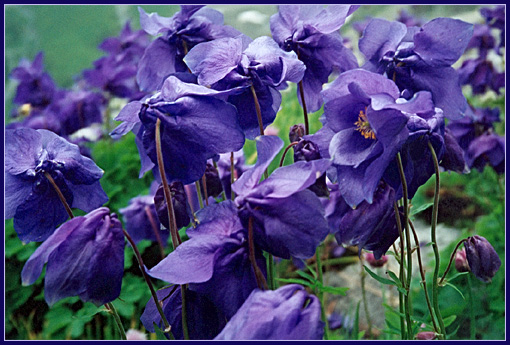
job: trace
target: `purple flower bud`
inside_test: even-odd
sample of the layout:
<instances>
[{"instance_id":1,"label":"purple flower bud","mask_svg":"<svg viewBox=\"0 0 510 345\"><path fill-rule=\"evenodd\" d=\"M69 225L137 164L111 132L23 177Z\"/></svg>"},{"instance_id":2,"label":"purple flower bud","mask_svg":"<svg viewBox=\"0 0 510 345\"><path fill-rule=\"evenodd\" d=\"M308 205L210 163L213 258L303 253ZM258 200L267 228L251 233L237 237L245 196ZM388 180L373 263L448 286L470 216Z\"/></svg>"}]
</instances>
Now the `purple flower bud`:
<instances>
[{"instance_id":1,"label":"purple flower bud","mask_svg":"<svg viewBox=\"0 0 510 345\"><path fill-rule=\"evenodd\" d=\"M416 340L432 340L436 339L437 335L435 332L420 332L415 336Z\"/></svg>"},{"instance_id":2,"label":"purple flower bud","mask_svg":"<svg viewBox=\"0 0 510 345\"><path fill-rule=\"evenodd\" d=\"M174 212L176 218L177 228L181 228L188 225L190 221L190 210L187 201L187 196L185 192L183 184L179 181L175 181L168 186L172 195L172 200ZM165 228L169 229L169 223L167 205L164 194L164 189L161 183L154 196L154 202L159 220Z\"/></svg>"},{"instance_id":3,"label":"purple flower bud","mask_svg":"<svg viewBox=\"0 0 510 345\"><path fill-rule=\"evenodd\" d=\"M290 142L298 142L305 134L305 128L303 124L297 124L292 126L291 125L289 132L289 138Z\"/></svg>"},{"instance_id":4,"label":"purple flower bud","mask_svg":"<svg viewBox=\"0 0 510 345\"><path fill-rule=\"evenodd\" d=\"M124 266L124 239L121 222L117 218L107 207L101 207L85 215L73 218L60 227L36 250L26 263L21 274L22 282L24 286L33 284L41 274L44 264L47 263L45 281L45 300L50 306L64 297L79 296L82 301L91 302L98 306L113 301L120 295Z\"/></svg>"},{"instance_id":5,"label":"purple flower bud","mask_svg":"<svg viewBox=\"0 0 510 345\"><path fill-rule=\"evenodd\" d=\"M501 261L495 250L489 242L483 237L476 235L468 238L464 243L466 251L466 256L471 272L480 280L486 283L490 283L492 279L501 266Z\"/></svg>"},{"instance_id":6,"label":"purple flower bud","mask_svg":"<svg viewBox=\"0 0 510 345\"><path fill-rule=\"evenodd\" d=\"M222 193L223 189L222 184L219 175L218 170L211 163L207 163L205 172L206 180L207 193L208 197L216 197ZM202 182L200 185L204 197L205 197Z\"/></svg>"},{"instance_id":7,"label":"purple flower bud","mask_svg":"<svg viewBox=\"0 0 510 345\"><path fill-rule=\"evenodd\" d=\"M364 258L365 256L365 259L370 265L371 266L375 268L384 266L388 260L388 257L385 255L383 255L380 259L376 259L373 253L365 253Z\"/></svg>"},{"instance_id":8,"label":"purple flower bud","mask_svg":"<svg viewBox=\"0 0 510 345\"><path fill-rule=\"evenodd\" d=\"M301 140L298 144L294 146L294 162L301 161L309 161L316 160L322 158L319 152L319 148L316 144L311 141L307 140Z\"/></svg>"},{"instance_id":9,"label":"purple flower bud","mask_svg":"<svg viewBox=\"0 0 510 345\"><path fill-rule=\"evenodd\" d=\"M302 286L295 284L290 284L275 290L254 290L238 311L229 321L225 327L215 340L288 340L321 340L324 329L320 314L320 302L316 296L308 294Z\"/></svg>"},{"instance_id":10,"label":"purple flower bud","mask_svg":"<svg viewBox=\"0 0 510 345\"><path fill-rule=\"evenodd\" d=\"M456 252L455 261L455 267L458 272L469 272L469 265L467 261L466 253L465 249L461 249Z\"/></svg>"}]
</instances>

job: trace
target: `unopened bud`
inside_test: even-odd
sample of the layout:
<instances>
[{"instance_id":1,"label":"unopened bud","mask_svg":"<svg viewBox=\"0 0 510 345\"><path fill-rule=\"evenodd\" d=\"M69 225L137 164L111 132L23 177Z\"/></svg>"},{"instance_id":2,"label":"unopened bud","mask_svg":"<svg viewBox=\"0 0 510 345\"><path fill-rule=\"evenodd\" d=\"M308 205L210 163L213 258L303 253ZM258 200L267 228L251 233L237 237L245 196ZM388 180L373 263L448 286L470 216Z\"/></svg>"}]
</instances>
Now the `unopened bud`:
<instances>
[{"instance_id":1,"label":"unopened bud","mask_svg":"<svg viewBox=\"0 0 510 345\"><path fill-rule=\"evenodd\" d=\"M375 268L384 266L388 260L388 257L385 255L382 256L381 259L377 260L374 255L373 253L367 252L369 253L365 253L365 259L370 265L371 266Z\"/></svg>"}]
</instances>

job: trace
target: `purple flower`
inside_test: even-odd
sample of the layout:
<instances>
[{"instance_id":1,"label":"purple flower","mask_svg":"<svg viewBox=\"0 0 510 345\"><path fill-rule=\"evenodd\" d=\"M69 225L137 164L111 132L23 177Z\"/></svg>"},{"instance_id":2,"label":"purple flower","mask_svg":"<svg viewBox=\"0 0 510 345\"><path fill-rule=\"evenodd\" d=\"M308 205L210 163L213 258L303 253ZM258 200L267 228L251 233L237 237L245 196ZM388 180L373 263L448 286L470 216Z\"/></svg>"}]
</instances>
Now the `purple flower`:
<instances>
[{"instance_id":1,"label":"purple flower","mask_svg":"<svg viewBox=\"0 0 510 345\"><path fill-rule=\"evenodd\" d=\"M324 127L314 135L305 136L305 138L314 142L318 145L322 157L331 157L335 169L340 192L348 204L352 207L357 205L364 200L371 203L376 188L386 168L395 158L398 151L407 139L409 132L406 125L410 114L419 113L432 107L430 94L426 92L420 92L412 99L408 101L399 98L400 94L396 85L390 80L378 74L359 69L343 72L327 89L322 92L325 103L324 109L325 121ZM330 176L333 181L335 176Z\"/></svg>"},{"instance_id":2,"label":"purple flower","mask_svg":"<svg viewBox=\"0 0 510 345\"><path fill-rule=\"evenodd\" d=\"M171 181L178 180L185 184L193 182L201 178L205 171L207 160L220 153L232 152L241 149L245 140L237 118L237 112L235 107L219 98L236 90L220 92L199 85L184 83L172 75L164 82L161 92L157 93L143 102L135 101L130 103L123 108L115 120L125 121L111 133L112 137L123 135L133 129L137 134L137 144L142 162L141 175L157 165L157 157L155 137L156 120L161 120L161 141L165 172Z\"/></svg>"},{"instance_id":3,"label":"purple flower","mask_svg":"<svg viewBox=\"0 0 510 345\"><path fill-rule=\"evenodd\" d=\"M308 258L314 255L316 248L329 232L321 203L317 196L307 188L313 184L325 171L330 165L330 161L326 159L315 160L308 162L302 161L276 169L268 178L258 183L264 172L283 146L283 142L280 138L272 136L259 136L256 140L258 159L256 164L242 175L231 187L237 195L235 202L239 207L242 221L246 229L250 218L253 218L254 234L254 240L261 248L278 257L287 258L291 256L302 259Z\"/></svg>"},{"instance_id":4,"label":"purple flower","mask_svg":"<svg viewBox=\"0 0 510 345\"><path fill-rule=\"evenodd\" d=\"M298 142L305 134L305 128L303 124L298 124L290 127L289 132L289 140L291 143L294 142Z\"/></svg>"},{"instance_id":5,"label":"purple flower","mask_svg":"<svg viewBox=\"0 0 510 345\"><path fill-rule=\"evenodd\" d=\"M118 37L112 37L108 38L101 43L99 47L110 55L100 58L94 62L94 69L86 70L83 73L85 79L92 87L97 87L118 97L124 97L132 99L139 99L145 95L140 91L136 80L137 66L149 42L147 34L142 30L133 32L128 21Z\"/></svg>"},{"instance_id":6,"label":"purple flower","mask_svg":"<svg viewBox=\"0 0 510 345\"><path fill-rule=\"evenodd\" d=\"M500 122L500 112L499 108L483 108L485 109L477 108L471 109L470 107L465 118L455 121L450 121L447 127L451 132L451 134L455 137L462 149L467 150L473 140L483 134L488 132L494 128L493 122Z\"/></svg>"},{"instance_id":7,"label":"purple flower","mask_svg":"<svg viewBox=\"0 0 510 345\"><path fill-rule=\"evenodd\" d=\"M471 85L473 94L483 94L489 89L491 89L500 95L500 88L505 87L505 72L500 73L496 70L491 62L481 58L475 59L465 60L462 65L458 70L459 78L461 85Z\"/></svg>"},{"instance_id":8,"label":"purple flower","mask_svg":"<svg viewBox=\"0 0 510 345\"><path fill-rule=\"evenodd\" d=\"M281 287L276 290L268 290L264 291L258 290L253 291L246 301L238 311L229 321L215 340L318 340L322 339L324 328L320 313L320 302L316 296L308 294L302 286L294 284Z\"/></svg>"},{"instance_id":9,"label":"purple flower","mask_svg":"<svg viewBox=\"0 0 510 345\"><path fill-rule=\"evenodd\" d=\"M450 119L457 119L463 116L467 106L466 100L462 93L457 72L450 66L460 58L468 44L473 32L473 25L461 21L448 18L437 18L425 24L422 28L413 27L407 28L404 23L392 22L381 19L373 19L367 26L359 43L359 48L368 60L363 67L368 70L384 74L395 81L401 91L407 90L411 95L423 90L431 92L434 104L443 110L446 117Z\"/></svg>"},{"instance_id":10,"label":"purple flower","mask_svg":"<svg viewBox=\"0 0 510 345\"><path fill-rule=\"evenodd\" d=\"M325 8L321 5L279 5L279 12L273 15L270 20L271 31L274 39L283 50L295 52L300 60L304 62L306 69L302 82L304 90L305 102L309 111L314 112L320 109L322 102L320 95L322 85L328 82L328 78L334 69L341 72L358 67L358 63L352 51L346 48L338 31L344 23L347 17L355 11L359 6L347 5L331 5ZM298 89L298 98L301 104L302 102Z\"/></svg>"},{"instance_id":11,"label":"purple flower","mask_svg":"<svg viewBox=\"0 0 510 345\"><path fill-rule=\"evenodd\" d=\"M32 63L25 59L21 60L20 64L11 73L11 78L18 80L19 82L13 102L20 105L25 104L29 104L33 107L39 108L43 108L52 102L53 98L57 88L51 76L44 72L43 59L43 52L39 52Z\"/></svg>"},{"instance_id":12,"label":"purple flower","mask_svg":"<svg viewBox=\"0 0 510 345\"><path fill-rule=\"evenodd\" d=\"M186 226L190 223L191 211L189 207L186 194L182 183L178 181L170 183L169 187L172 198L172 203L176 221L177 228L179 229ZM168 215L167 205L164 194L164 189L161 183L153 196L153 200L159 221L161 222L166 229L170 229Z\"/></svg>"},{"instance_id":13,"label":"purple flower","mask_svg":"<svg viewBox=\"0 0 510 345\"><path fill-rule=\"evenodd\" d=\"M324 207L325 211L325 216L328 222L330 233L335 233L339 231L340 223L342 218L351 208L345 201L342 195L339 190L338 184L334 184L328 183L329 193L329 199L322 198L321 201Z\"/></svg>"},{"instance_id":14,"label":"purple flower","mask_svg":"<svg viewBox=\"0 0 510 345\"><path fill-rule=\"evenodd\" d=\"M231 195L231 153L226 153L224 154L220 154L220 159L217 161L218 171L225 194L228 199ZM242 148L241 150L234 152L234 181L238 179L250 166L245 163L245 159L244 154Z\"/></svg>"},{"instance_id":15,"label":"purple flower","mask_svg":"<svg viewBox=\"0 0 510 345\"><path fill-rule=\"evenodd\" d=\"M395 200L395 191L385 183L381 181L374 195L372 204L364 201L355 209L349 209L339 221L335 237L339 244L352 245L358 246L360 254L362 249L373 251L375 259L380 259L399 236L393 204Z\"/></svg>"},{"instance_id":16,"label":"purple flower","mask_svg":"<svg viewBox=\"0 0 510 345\"><path fill-rule=\"evenodd\" d=\"M208 197L216 197L220 195L223 190L222 184L220 179L218 170L214 167L215 166L208 161L205 172L206 184L206 189ZM200 187L203 197L205 198L204 188L201 182Z\"/></svg>"},{"instance_id":17,"label":"purple flower","mask_svg":"<svg viewBox=\"0 0 510 345\"><path fill-rule=\"evenodd\" d=\"M491 8L482 8L480 11L481 15L485 18L487 24L492 28L500 30L500 38L496 53L500 54L500 48L505 46L505 11L506 7L502 5Z\"/></svg>"},{"instance_id":18,"label":"purple flower","mask_svg":"<svg viewBox=\"0 0 510 345\"><path fill-rule=\"evenodd\" d=\"M419 27L423 25L424 23L424 19L422 18L418 18L412 15L405 10L403 9L399 11L399 15L397 19L396 20L404 24L408 27Z\"/></svg>"},{"instance_id":19,"label":"purple flower","mask_svg":"<svg viewBox=\"0 0 510 345\"><path fill-rule=\"evenodd\" d=\"M466 173L470 171L465 160L464 156L464 152L451 132L449 128L445 128L444 137L444 153L441 161L439 165L447 171L454 171L458 173Z\"/></svg>"},{"instance_id":20,"label":"purple flower","mask_svg":"<svg viewBox=\"0 0 510 345\"><path fill-rule=\"evenodd\" d=\"M109 208L101 207L83 216L79 216L70 220L57 229L32 255L26 263L21 274L23 285L30 285L34 283L42 272L44 264L47 263L45 279L45 300L51 306L60 299L71 296L79 296L82 301L91 302L98 306L112 301L120 295L124 264L124 238L121 224L115 214L110 214Z\"/></svg>"},{"instance_id":21,"label":"purple flower","mask_svg":"<svg viewBox=\"0 0 510 345\"><path fill-rule=\"evenodd\" d=\"M305 69L304 64L298 60L294 52L286 52L279 48L277 43L267 36L260 37L252 41L247 37L243 35L234 38L224 38L200 44L193 48L184 59L189 68L198 77L198 84L211 87L218 90L226 90L238 87L243 91L228 96L228 102L237 107L239 122L247 138L253 139L260 133L254 96L251 88L253 87L260 107L263 126L265 127L273 122L281 103L281 96L278 89L284 86L287 81L296 82L302 79Z\"/></svg>"},{"instance_id":22,"label":"purple flower","mask_svg":"<svg viewBox=\"0 0 510 345\"><path fill-rule=\"evenodd\" d=\"M466 250L466 256L470 270L478 279L486 283L490 283L492 279L501 266L501 261L495 250L489 242L483 237L477 235L470 237L463 243Z\"/></svg>"},{"instance_id":23,"label":"purple flower","mask_svg":"<svg viewBox=\"0 0 510 345\"><path fill-rule=\"evenodd\" d=\"M225 324L225 316L221 314L215 306L206 297L188 289L186 292L186 306L187 322L190 340L206 340L213 339L221 330ZM182 307L181 290L179 285L174 285L157 291L158 300L162 301L162 306L163 312L171 327L171 332L176 340L184 340L182 328ZM145 328L151 333L155 332L154 322L162 331L165 328L160 315L152 298L147 303L144 311L140 319Z\"/></svg>"},{"instance_id":24,"label":"purple flower","mask_svg":"<svg viewBox=\"0 0 510 345\"><path fill-rule=\"evenodd\" d=\"M206 296L230 319L243 303L257 284L251 263L249 259L248 236L247 230L243 227L237 213L237 209L232 201L228 200L221 203L209 206L196 213L199 225L196 229L190 229L187 233L190 239L184 242L157 265L148 272L152 277L176 284L189 284L189 289ZM255 256L261 270L265 273L265 260L260 249L256 248Z\"/></svg>"},{"instance_id":25,"label":"purple flower","mask_svg":"<svg viewBox=\"0 0 510 345\"><path fill-rule=\"evenodd\" d=\"M155 231L158 231L158 236L161 236L163 243L167 243L169 232L160 230L161 225L156 210L154 202L154 195L156 191L157 184L153 182L149 195L138 196L130 200L128 206L119 210L120 214L124 216L125 228L126 230L133 240L137 243L142 240L147 239L147 240L156 241L157 239Z\"/></svg>"},{"instance_id":26,"label":"purple flower","mask_svg":"<svg viewBox=\"0 0 510 345\"><path fill-rule=\"evenodd\" d=\"M480 171L482 171L486 165L491 165L498 174L503 174L505 171L505 138L494 133L488 133L478 137L472 141L466 153L466 162L470 168L475 168Z\"/></svg>"},{"instance_id":27,"label":"purple flower","mask_svg":"<svg viewBox=\"0 0 510 345\"><path fill-rule=\"evenodd\" d=\"M57 194L45 174L49 174L61 191L67 202L72 207L81 209L87 212L103 205L108 199L99 182L103 172L92 160L81 155L78 147L53 133L46 130L36 130L27 128L12 130L6 130L5 145L5 219L14 218L14 227L21 241L25 242L36 241L43 241L50 236L57 226L67 219L68 215Z\"/></svg>"},{"instance_id":28,"label":"purple flower","mask_svg":"<svg viewBox=\"0 0 510 345\"><path fill-rule=\"evenodd\" d=\"M199 5L181 5L181 11L177 12L170 18L162 17L155 13L147 14L143 9L139 7L141 27L149 34L153 36L163 34L154 40L147 48L140 62L137 74L137 79L141 89L145 91L152 91L159 90L166 78L173 73L187 71L187 67L183 62L184 55L197 44L221 38L238 36L240 32L229 26L223 25L223 15L218 11Z\"/></svg>"},{"instance_id":29,"label":"purple flower","mask_svg":"<svg viewBox=\"0 0 510 345\"><path fill-rule=\"evenodd\" d=\"M475 24L472 38L471 38L466 49L470 49L477 48L479 52L479 58L486 59L487 55L490 50L495 48L496 42L495 38L491 35L491 29L488 25L484 24Z\"/></svg>"}]
</instances>

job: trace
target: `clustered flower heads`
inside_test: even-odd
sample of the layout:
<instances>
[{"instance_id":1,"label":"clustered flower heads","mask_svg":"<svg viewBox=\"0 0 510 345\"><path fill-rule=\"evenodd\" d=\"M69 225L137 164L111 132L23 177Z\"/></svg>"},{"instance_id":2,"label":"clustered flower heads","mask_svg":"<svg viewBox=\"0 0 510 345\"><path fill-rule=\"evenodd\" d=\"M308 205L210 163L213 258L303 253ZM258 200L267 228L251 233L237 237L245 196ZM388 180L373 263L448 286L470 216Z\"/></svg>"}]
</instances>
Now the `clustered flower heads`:
<instances>
[{"instance_id":1,"label":"clustered flower heads","mask_svg":"<svg viewBox=\"0 0 510 345\"><path fill-rule=\"evenodd\" d=\"M152 267L139 266L151 277L171 284L159 290L147 303L140 320L149 332L168 328L175 339L260 340L274 339L311 340L324 338L324 302L297 283L276 287L272 257L297 261L311 259L329 234L340 245L357 247L372 267L382 267L388 260L386 253L409 223L408 212L398 205L399 199L412 199L418 189L440 168L461 173L490 164L498 173L504 173L504 139L495 133L494 123L499 121L499 110L471 108L460 87L469 77L476 93L489 82L468 76L469 65L463 65L460 73L452 66L468 47L478 47L484 60L495 45L487 28L473 30L473 25L455 19L437 18L423 24L402 12L399 22L374 18L364 24L358 47L365 59L361 65L338 31L359 6L347 5L282 5L270 21L271 35L252 39L223 23L223 14L201 5L184 5L171 19L139 9L142 31L133 31L127 23L119 37L106 39L99 47L108 54L83 73L85 89L59 90L42 67L42 53L31 63L24 59L11 75L20 82L14 102L30 115L6 131L5 179L6 183L6 218L14 218L14 228L22 242L43 241L22 270L23 285L34 284L46 263L45 298L49 306L67 296L78 296L97 305L106 304L119 297L124 267L124 235L133 244L142 240L159 241L162 251L171 234L173 245L169 254ZM103 110L112 97L122 98L126 104L114 119L122 122L109 134L114 141L133 131L141 162L140 177L151 170L155 178L148 194L135 197L119 211L125 222L125 232L116 214L103 205L109 200L98 181L104 172L69 139L78 132L103 121ZM294 163L271 170L272 163L279 154L289 150L277 135L264 135L264 129L275 121L283 99L280 93L290 83L298 83L298 99L305 112L323 110L321 130L308 134L308 124L291 126L289 133ZM476 235L465 241L465 251L458 254L456 269L471 272L482 281L490 282L502 263L488 240ZM242 149L247 139L256 141L257 162L246 166ZM500 28L499 12L484 12L489 25ZM416 339L435 339L436 332L420 332ZM79 208L88 214L73 218L71 208ZM186 240L182 241L178 230L186 227Z\"/></svg>"}]
</instances>

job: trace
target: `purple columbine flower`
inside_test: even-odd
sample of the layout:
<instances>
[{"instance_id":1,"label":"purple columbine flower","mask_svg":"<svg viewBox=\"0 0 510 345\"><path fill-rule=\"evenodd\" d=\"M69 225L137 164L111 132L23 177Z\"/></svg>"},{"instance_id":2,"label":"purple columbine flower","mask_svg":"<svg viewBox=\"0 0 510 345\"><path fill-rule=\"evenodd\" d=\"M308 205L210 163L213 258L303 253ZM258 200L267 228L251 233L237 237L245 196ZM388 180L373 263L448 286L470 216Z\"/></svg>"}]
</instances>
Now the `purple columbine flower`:
<instances>
[{"instance_id":1,"label":"purple columbine flower","mask_svg":"<svg viewBox=\"0 0 510 345\"><path fill-rule=\"evenodd\" d=\"M133 240L137 243L145 239L153 241L157 241L157 235L161 238L163 243L167 243L169 232L167 231L161 231L161 225L154 202L154 196L157 186L155 181L151 186L149 195L138 196L130 200L127 207L119 209L120 214L122 214L124 219L126 232L130 235Z\"/></svg>"},{"instance_id":2,"label":"purple columbine flower","mask_svg":"<svg viewBox=\"0 0 510 345\"><path fill-rule=\"evenodd\" d=\"M331 163L326 159L315 160L307 162L302 161L276 169L268 178L259 183L260 178L283 146L283 142L280 138L273 136L259 136L256 140L258 159L256 164L242 175L231 187L237 195L235 202L240 209L240 214L244 227L248 227L249 219L253 218L254 241L263 249L276 256L286 258L295 257L301 259L305 259L314 255L316 248L325 238L329 231L324 215L324 210L319 199L314 193L307 189L324 173Z\"/></svg>"},{"instance_id":3,"label":"purple columbine flower","mask_svg":"<svg viewBox=\"0 0 510 345\"><path fill-rule=\"evenodd\" d=\"M28 104L32 107L39 108L44 108L51 103L56 92L57 87L50 75L44 72L43 59L43 52L39 52L32 63L25 59L22 59L19 65L11 73L11 78L18 80L19 84L13 102L20 105Z\"/></svg>"},{"instance_id":4,"label":"purple columbine flower","mask_svg":"<svg viewBox=\"0 0 510 345\"><path fill-rule=\"evenodd\" d=\"M472 89L473 94L484 94L487 90L491 89L499 95L500 93L500 88L505 87L505 72L498 72L494 67L491 61L486 60L482 58L475 59L465 60L462 65L458 70L459 78L461 85L470 85Z\"/></svg>"},{"instance_id":5,"label":"purple columbine flower","mask_svg":"<svg viewBox=\"0 0 510 345\"><path fill-rule=\"evenodd\" d=\"M94 62L94 69L86 70L83 72L84 78L90 86L101 88L100 89L118 97L124 97L132 99L139 99L146 94L141 92L136 81L137 66L145 50L149 43L148 35L142 30L133 32L128 21L118 37L110 37L103 41L98 47L109 54L99 59Z\"/></svg>"},{"instance_id":6,"label":"purple columbine flower","mask_svg":"<svg viewBox=\"0 0 510 345\"><path fill-rule=\"evenodd\" d=\"M202 295L188 289L186 292L186 304L187 322L190 340L209 340L214 338L219 333L226 323L224 315L214 306L209 299ZM156 292L158 298L162 303L163 312L171 327L171 332L176 340L184 340L182 328L182 307L181 290L179 284L161 289ZM155 332L154 322L161 330L164 330L164 324L154 302L152 297L147 303L144 311L140 319L145 328L151 333Z\"/></svg>"},{"instance_id":7,"label":"purple columbine flower","mask_svg":"<svg viewBox=\"0 0 510 345\"><path fill-rule=\"evenodd\" d=\"M493 247L484 237L477 235L470 237L463 243L466 250L466 256L470 270L478 279L486 283L490 283L492 279L501 266L501 260Z\"/></svg>"},{"instance_id":8,"label":"purple columbine flower","mask_svg":"<svg viewBox=\"0 0 510 345\"><path fill-rule=\"evenodd\" d=\"M79 216L70 220L57 229L32 255L26 263L21 274L23 285L30 285L34 283L42 272L44 264L47 263L44 287L45 301L51 306L62 298L73 296L78 296L83 302L91 302L98 306L113 301L120 295L124 266L124 238L121 223L115 214L110 214L110 210L105 207L96 209L84 216Z\"/></svg>"},{"instance_id":9,"label":"purple columbine flower","mask_svg":"<svg viewBox=\"0 0 510 345\"><path fill-rule=\"evenodd\" d=\"M345 22L346 18L360 6L346 5L331 5L325 8L321 5L279 5L279 12L273 15L270 20L271 31L274 39L283 50L295 52L300 60L304 62L306 70L302 80L306 104L309 111L314 112L320 109L322 102L320 95L323 84L328 83L328 78L333 71L343 72L358 67L358 63L352 51L346 48L338 31ZM302 103L301 97L298 89L298 100Z\"/></svg>"},{"instance_id":10,"label":"purple columbine flower","mask_svg":"<svg viewBox=\"0 0 510 345\"><path fill-rule=\"evenodd\" d=\"M493 8L489 8L485 7L480 10L481 15L485 18L487 24L492 28L500 30L500 37L499 44L496 50L497 53L501 55L500 52L501 47L505 47L505 11L506 7L502 5Z\"/></svg>"},{"instance_id":11,"label":"purple columbine flower","mask_svg":"<svg viewBox=\"0 0 510 345\"><path fill-rule=\"evenodd\" d=\"M180 245L162 261L148 272L152 277L176 284L189 284L189 289L207 296L225 315L229 319L233 316L249 295L258 285L249 259L248 236L247 230L242 225L238 215L238 210L232 201L228 200L218 204L210 205L196 213L199 225L196 229L189 229L186 234L191 238ZM255 255L258 265L265 275L265 260L260 249L255 247Z\"/></svg>"},{"instance_id":12,"label":"purple columbine flower","mask_svg":"<svg viewBox=\"0 0 510 345\"><path fill-rule=\"evenodd\" d=\"M160 16L156 13L147 14L143 9L139 7L141 27L149 34L153 36L163 34L154 40L147 48L140 62L137 77L138 82L142 90L147 91L159 90L166 78L170 75L177 72L186 72L187 68L183 61L184 56L196 45L202 42L206 42L225 37L234 37L242 34L232 27L223 25L223 15L219 12L203 5L181 5L181 11L177 12L170 18Z\"/></svg>"},{"instance_id":13,"label":"purple columbine flower","mask_svg":"<svg viewBox=\"0 0 510 345\"><path fill-rule=\"evenodd\" d=\"M194 84L184 83L172 75L164 83L161 91L144 101L134 101L127 104L121 111L115 120L125 121L110 134L115 138L125 134L132 130L137 133L137 144L141 158L142 164L140 175L157 166L157 158L155 132L157 119L161 120L161 141L165 172L171 181L178 180L185 184L191 183L201 178L205 171L207 160L219 154L239 150L244 144L245 139L237 118L237 112L235 107L220 99L238 90L218 91Z\"/></svg>"},{"instance_id":14,"label":"purple columbine flower","mask_svg":"<svg viewBox=\"0 0 510 345\"><path fill-rule=\"evenodd\" d=\"M422 28L413 27L407 28L404 23L392 22L381 19L373 19L367 26L359 43L360 50L368 60L363 68L376 72L385 74L388 78L393 79L401 91L406 90L412 94L423 90L431 92L434 104L443 110L446 117L450 119L457 119L463 116L467 106L466 100L462 93L457 72L451 67L462 55L468 44L473 32L473 25L458 20L447 18L437 18L423 25Z\"/></svg>"},{"instance_id":15,"label":"purple columbine flower","mask_svg":"<svg viewBox=\"0 0 510 345\"><path fill-rule=\"evenodd\" d=\"M487 133L478 137L472 141L466 153L466 162L470 168L475 168L481 172L486 165L491 165L498 174L503 174L505 171L505 138L494 133Z\"/></svg>"},{"instance_id":16,"label":"purple columbine flower","mask_svg":"<svg viewBox=\"0 0 510 345\"><path fill-rule=\"evenodd\" d=\"M320 315L321 311L320 302L316 296L308 294L301 285L291 284L275 290L268 290L264 291L258 290L253 291L246 301L238 311L229 321L215 340L321 340L323 335L324 326Z\"/></svg>"},{"instance_id":17,"label":"purple columbine flower","mask_svg":"<svg viewBox=\"0 0 510 345\"><path fill-rule=\"evenodd\" d=\"M469 109L465 118L455 121L450 121L447 126L451 132L451 134L455 137L462 149L467 150L474 139L494 129L494 122L500 122L500 110L497 108L477 108Z\"/></svg>"},{"instance_id":18,"label":"purple columbine flower","mask_svg":"<svg viewBox=\"0 0 510 345\"><path fill-rule=\"evenodd\" d=\"M358 205L364 200L371 203L376 188L386 169L409 136L409 131L406 125L410 114L419 113L433 106L428 92L417 93L411 100L399 99L400 93L397 86L390 80L381 75L360 69L355 69L343 73L322 92L325 103L324 109L325 123L322 129L313 135L305 136L305 138L314 142L318 145L322 157L331 157L335 169L340 193L351 207ZM335 180L334 174L329 174L331 181Z\"/></svg>"},{"instance_id":19,"label":"purple columbine flower","mask_svg":"<svg viewBox=\"0 0 510 345\"><path fill-rule=\"evenodd\" d=\"M475 24L474 27L473 35L466 49L478 49L479 55L480 58L485 59L489 51L495 48L496 44L496 39L492 36L491 29L488 25L484 24Z\"/></svg>"},{"instance_id":20,"label":"purple columbine flower","mask_svg":"<svg viewBox=\"0 0 510 345\"><path fill-rule=\"evenodd\" d=\"M170 183L169 187L172 198L172 203L176 221L177 228L179 229L188 225L192 216L190 207L188 203L187 196L182 183L178 181ZM161 183L153 196L153 201L158 218L161 223L166 229L170 229L167 205L164 194L164 189Z\"/></svg>"},{"instance_id":21,"label":"purple columbine flower","mask_svg":"<svg viewBox=\"0 0 510 345\"><path fill-rule=\"evenodd\" d=\"M14 218L14 227L21 241L25 242L36 241L43 241L50 236L57 226L67 220L68 215L53 186L45 175L49 174L59 188L70 207L78 208L87 212L103 205L108 199L99 182L103 172L92 160L81 155L78 147L53 133L46 130L36 130L27 128L12 130L6 130L5 145L5 219Z\"/></svg>"},{"instance_id":22,"label":"purple columbine flower","mask_svg":"<svg viewBox=\"0 0 510 345\"><path fill-rule=\"evenodd\" d=\"M221 194L223 190L221 179L220 180L218 169L217 170L213 164L211 159L207 164L205 172L207 196L215 198ZM200 183L201 192L204 198L205 198L204 188L202 183Z\"/></svg>"},{"instance_id":23,"label":"purple columbine flower","mask_svg":"<svg viewBox=\"0 0 510 345\"><path fill-rule=\"evenodd\" d=\"M381 181L374 195L372 204L364 201L355 209L349 209L338 222L338 226L335 237L339 244L352 245L358 246L360 255L362 249L373 251L375 259L380 259L399 236L393 204L395 200L395 191L387 184ZM403 216L400 224L404 224Z\"/></svg>"},{"instance_id":24,"label":"purple columbine flower","mask_svg":"<svg viewBox=\"0 0 510 345\"><path fill-rule=\"evenodd\" d=\"M260 132L255 102L252 87L256 95L260 107L263 126L267 126L273 122L281 103L281 96L278 89L285 86L287 81L296 82L302 79L305 69L304 64L298 60L295 53L282 51L274 40L266 36L260 37L252 41L247 36L241 35L235 38L225 38L199 44L190 51L184 60L190 69L198 77L198 84L211 87L218 90L228 90L236 87L241 88L243 92L230 95L227 101L237 107L240 126L248 139L254 139Z\"/></svg>"}]
</instances>

